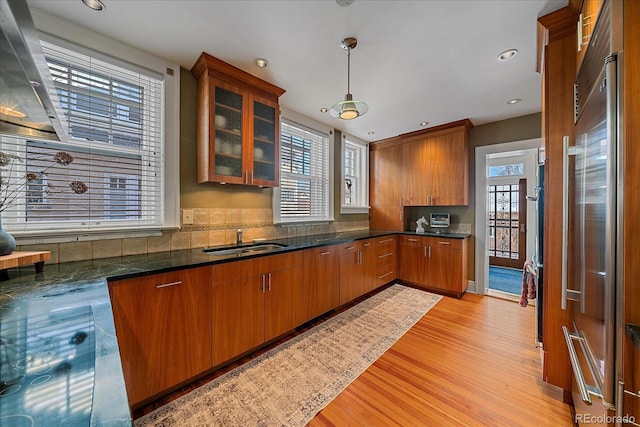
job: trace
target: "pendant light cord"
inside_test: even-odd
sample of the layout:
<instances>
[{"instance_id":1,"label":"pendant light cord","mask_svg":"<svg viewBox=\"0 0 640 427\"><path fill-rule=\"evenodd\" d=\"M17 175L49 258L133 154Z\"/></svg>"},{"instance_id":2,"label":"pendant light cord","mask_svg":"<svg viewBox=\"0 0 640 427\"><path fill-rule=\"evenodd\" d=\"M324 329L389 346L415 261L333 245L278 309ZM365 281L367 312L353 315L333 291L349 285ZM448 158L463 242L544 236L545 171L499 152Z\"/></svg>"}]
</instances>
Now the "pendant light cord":
<instances>
[{"instance_id":1,"label":"pendant light cord","mask_svg":"<svg viewBox=\"0 0 640 427\"><path fill-rule=\"evenodd\" d=\"M351 93L350 90L350 55L351 47L348 47L347 52L348 50L348 84L347 93Z\"/></svg>"}]
</instances>

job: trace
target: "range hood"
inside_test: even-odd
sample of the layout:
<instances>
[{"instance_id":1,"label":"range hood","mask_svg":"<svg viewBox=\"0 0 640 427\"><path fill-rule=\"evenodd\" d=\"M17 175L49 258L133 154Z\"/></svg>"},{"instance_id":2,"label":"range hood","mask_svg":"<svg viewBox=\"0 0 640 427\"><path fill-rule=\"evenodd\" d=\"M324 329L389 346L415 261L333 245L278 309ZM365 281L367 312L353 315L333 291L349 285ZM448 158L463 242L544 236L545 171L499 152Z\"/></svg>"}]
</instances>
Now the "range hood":
<instances>
[{"instance_id":1,"label":"range hood","mask_svg":"<svg viewBox=\"0 0 640 427\"><path fill-rule=\"evenodd\" d=\"M63 120L64 116L59 106L52 79L47 66L38 35L25 0L0 0L0 133L32 138L62 141L67 139Z\"/></svg>"}]
</instances>

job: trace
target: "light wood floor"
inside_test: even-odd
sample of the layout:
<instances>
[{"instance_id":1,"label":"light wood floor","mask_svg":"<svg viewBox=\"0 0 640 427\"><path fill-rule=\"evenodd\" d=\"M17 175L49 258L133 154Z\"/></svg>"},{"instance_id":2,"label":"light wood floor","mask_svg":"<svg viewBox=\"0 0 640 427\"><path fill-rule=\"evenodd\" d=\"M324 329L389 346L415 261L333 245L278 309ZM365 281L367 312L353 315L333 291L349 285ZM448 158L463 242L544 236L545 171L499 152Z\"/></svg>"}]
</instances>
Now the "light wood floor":
<instances>
[{"instance_id":1,"label":"light wood floor","mask_svg":"<svg viewBox=\"0 0 640 427\"><path fill-rule=\"evenodd\" d=\"M310 426L536 426L573 426L570 406L558 399L557 392L541 381L540 354L534 343L535 307L523 308L513 302L470 294L466 294L461 300L445 297L390 349L311 421Z\"/></svg>"}]
</instances>

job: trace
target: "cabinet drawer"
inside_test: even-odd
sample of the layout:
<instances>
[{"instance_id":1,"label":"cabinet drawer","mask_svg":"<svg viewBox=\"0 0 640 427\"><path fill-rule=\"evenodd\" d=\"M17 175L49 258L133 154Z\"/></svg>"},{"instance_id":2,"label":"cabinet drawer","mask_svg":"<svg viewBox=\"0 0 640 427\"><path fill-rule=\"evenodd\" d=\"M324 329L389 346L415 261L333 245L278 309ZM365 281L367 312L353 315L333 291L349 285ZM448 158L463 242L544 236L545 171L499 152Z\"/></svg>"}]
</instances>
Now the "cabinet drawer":
<instances>
[{"instance_id":1,"label":"cabinet drawer","mask_svg":"<svg viewBox=\"0 0 640 427\"><path fill-rule=\"evenodd\" d=\"M449 238L430 237L429 241L429 245L433 247L437 247L444 248L448 249L461 250L463 245L463 239Z\"/></svg>"},{"instance_id":2,"label":"cabinet drawer","mask_svg":"<svg viewBox=\"0 0 640 427\"><path fill-rule=\"evenodd\" d=\"M426 237L419 236L403 235L404 236L400 236L400 242L402 245L419 246L423 246L427 244L428 240Z\"/></svg>"}]
</instances>

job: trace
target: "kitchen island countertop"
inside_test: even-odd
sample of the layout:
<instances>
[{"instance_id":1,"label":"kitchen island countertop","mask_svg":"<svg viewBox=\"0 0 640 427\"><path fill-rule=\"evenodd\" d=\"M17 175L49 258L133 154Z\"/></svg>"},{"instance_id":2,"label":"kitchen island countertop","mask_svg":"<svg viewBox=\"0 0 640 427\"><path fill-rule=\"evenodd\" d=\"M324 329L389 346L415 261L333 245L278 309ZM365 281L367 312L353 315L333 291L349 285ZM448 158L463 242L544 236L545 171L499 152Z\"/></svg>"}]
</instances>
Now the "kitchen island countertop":
<instances>
[{"instance_id":1,"label":"kitchen island countertop","mask_svg":"<svg viewBox=\"0 0 640 427\"><path fill-rule=\"evenodd\" d=\"M3 360L0 366L1 382L9 382L0 387L0 394L12 393L11 399L4 399L0 411L0 419L21 422L31 418L35 426L55 424L129 426L132 422L127 400L108 289L108 281L262 256L314 247L338 244L373 237L397 234L417 234L413 232L363 230L337 233L268 240L287 246L274 252L244 256L212 256L204 252L202 248L54 264L47 264L42 273L34 273L33 268L17 268L8 270L9 279L0 283L0 334ZM451 238L468 238L469 234L426 233L420 234Z\"/></svg>"}]
</instances>

